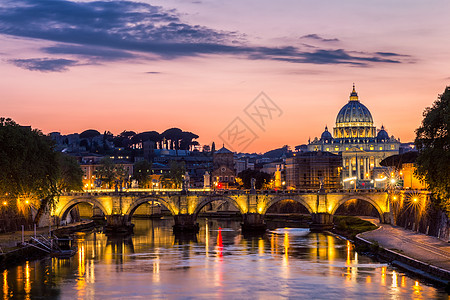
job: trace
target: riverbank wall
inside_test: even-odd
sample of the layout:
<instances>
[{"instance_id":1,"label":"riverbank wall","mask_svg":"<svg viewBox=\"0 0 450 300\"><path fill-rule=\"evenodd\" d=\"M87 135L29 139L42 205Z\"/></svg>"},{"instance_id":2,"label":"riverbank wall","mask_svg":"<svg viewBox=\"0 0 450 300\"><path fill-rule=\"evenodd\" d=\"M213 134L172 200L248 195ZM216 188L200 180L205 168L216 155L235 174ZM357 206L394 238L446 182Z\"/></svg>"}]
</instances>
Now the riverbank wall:
<instances>
[{"instance_id":1,"label":"riverbank wall","mask_svg":"<svg viewBox=\"0 0 450 300\"><path fill-rule=\"evenodd\" d=\"M13 250L9 251L5 253L0 253L0 270L3 270L7 268L15 266L22 263L26 261L40 259L44 258L49 254L30 245L25 245Z\"/></svg>"},{"instance_id":2,"label":"riverbank wall","mask_svg":"<svg viewBox=\"0 0 450 300\"><path fill-rule=\"evenodd\" d=\"M367 240L358 235L354 238L354 242L358 247L362 247L375 255L375 257L379 260L388 262L395 266L408 272L412 273L421 278L423 278L433 283L446 288L446 290L450 290L450 270L443 269L429 264L415 259L394 251L384 248L378 244Z\"/></svg>"},{"instance_id":3,"label":"riverbank wall","mask_svg":"<svg viewBox=\"0 0 450 300\"><path fill-rule=\"evenodd\" d=\"M393 209L394 221L394 225L410 230L439 238L441 241L450 242L450 219L447 213L429 201L425 206L421 208L411 205L403 205L400 209L395 205Z\"/></svg>"}]
</instances>

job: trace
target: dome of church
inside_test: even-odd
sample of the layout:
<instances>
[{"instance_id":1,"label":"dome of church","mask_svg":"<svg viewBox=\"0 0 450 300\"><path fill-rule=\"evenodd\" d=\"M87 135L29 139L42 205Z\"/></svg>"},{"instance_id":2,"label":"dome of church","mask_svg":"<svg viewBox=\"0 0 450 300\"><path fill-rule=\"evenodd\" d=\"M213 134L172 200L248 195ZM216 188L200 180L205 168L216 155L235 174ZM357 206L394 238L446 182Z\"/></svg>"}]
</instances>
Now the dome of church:
<instances>
[{"instance_id":1,"label":"dome of church","mask_svg":"<svg viewBox=\"0 0 450 300\"><path fill-rule=\"evenodd\" d=\"M373 120L370 111L359 101L358 96L355 90L355 88L353 85L353 90L350 95L350 99L348 103L342 107L337 116L336 121L336 125L344 123L368 123L373 124Z\"/></svg>"},{"instance_id":2,"label":"dome of church","mask_svg":"<svg viewBox=\"0 0 450 300\"><path fill-rule=\"evenodd\" d=\"M323 141L331 141L333 138L331 134L328 130L327 126L326 125L325 130L322 134L320 139Z\"/></svg>"},{"instance_id":3,"label":"dome of church","mask_svg":"<svg viewBox=\"0 0 450 300\"><path fill-rule=\"evenodd\" d=\"M389 140L389 136L387 132L384 130L384 126L382 126L380 131L378 132L377 137L377 141L379 141L379 142L384 140L386 140L384 141Z\"/></svg>"}]
</instances>

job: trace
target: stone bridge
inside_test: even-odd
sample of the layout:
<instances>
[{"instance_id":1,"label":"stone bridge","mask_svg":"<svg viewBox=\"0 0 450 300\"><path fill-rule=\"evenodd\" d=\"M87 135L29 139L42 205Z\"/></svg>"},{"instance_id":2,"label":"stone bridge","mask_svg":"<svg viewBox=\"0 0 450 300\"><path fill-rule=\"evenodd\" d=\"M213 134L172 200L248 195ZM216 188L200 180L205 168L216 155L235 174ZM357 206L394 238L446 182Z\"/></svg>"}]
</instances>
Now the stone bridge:
<instances>
[{"instance_id":1,"label":"stone bridge","mask_svg":"<svg viewBox=\"0 0 450 300\"><path fill-rule=\"evenodd\" d=\"M316 229L326 229L333 226L333 215L339 207L347 201L356 199L368 202L377 210L381 223L391 223L392 217L391 210L392 206L391 202L398 197L406 197L408 193L413 193L428 197L428 192L424 191L420 192L405 190L396 190L394 194L386 191L360 190L310 191L293 190L289 191L253 190L184 191L137 191L107 192L95 191L80 193L69 193L61 196L56 207L52 212L53 218L59 222L66 219L68 213L76 205L80 203L89 203L102 212L108 222L106 228L112 231L129 230L133 226L131 222L133 214L140 205L154 201L161 203L170 211L175 220L174 231L194 231L198 229L196 218L201 209L208 204L215 201L227 201L238 208L243 217L242 230L265 230L264 216L269 208L276 203L285 200L293 200L303 205L312 216L311 228Z\"/></svg>"}]
</instances>

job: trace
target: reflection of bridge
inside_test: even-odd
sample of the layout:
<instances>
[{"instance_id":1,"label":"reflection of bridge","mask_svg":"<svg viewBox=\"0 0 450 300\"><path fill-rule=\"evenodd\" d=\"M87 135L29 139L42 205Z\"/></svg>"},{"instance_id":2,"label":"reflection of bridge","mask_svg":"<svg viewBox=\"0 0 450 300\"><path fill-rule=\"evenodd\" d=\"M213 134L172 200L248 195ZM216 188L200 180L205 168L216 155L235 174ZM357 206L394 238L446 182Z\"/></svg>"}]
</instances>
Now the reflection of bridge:
<instances>
[{"instance_id":1,"label":"reflection of bridge","mask_svg":"<svg viewBox=\"0 0 450 300\"><path fill-rule=\"evenodd\" d=\"M390 193L383 191L360 190L352 191L335 191L319 192L294 190L296 191L283 191L261 190L256 191L228 190L218 191L144 191L102 192L69 193L61 196L57 205L53 212L54 219L64 220L71 209L79 203L89 203L102 212L106 217L108 227L113 230L131 227L131 219L138 206L153 201L157 201L169 209L175 220L174 230L188 231L196 229L196 218L201 209L208 204L215 201L227 201L238 208L243 217L243 229L264 229L264 215L272 205L283 200L293 200L303 205L312 216L312 228L328 228L332 226L332 217L338 208L347 201L356 199L368 202L377 210L381 223L390 223L392 219L390 198L405 197L410 193L427 197L429 193L425 191L419 192L406 190L396 191L395 197L390 197Z\"/></svg>"}]
</instances>

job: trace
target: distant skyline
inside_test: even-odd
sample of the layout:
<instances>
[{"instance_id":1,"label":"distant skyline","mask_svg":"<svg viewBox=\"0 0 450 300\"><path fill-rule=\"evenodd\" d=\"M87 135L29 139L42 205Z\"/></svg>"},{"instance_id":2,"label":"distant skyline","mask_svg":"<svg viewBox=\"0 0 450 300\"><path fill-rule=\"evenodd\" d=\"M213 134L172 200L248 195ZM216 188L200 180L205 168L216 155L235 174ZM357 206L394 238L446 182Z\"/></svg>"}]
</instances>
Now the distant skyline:
<instances>
[{"instance_id":1,"label":"distant skyline","mask_svg":"<svg viewBox=\"0 0 450 300\"><path fill-rule=\"evenodd\" d=\"M56 131L66 134L92 129L118 134L124 130L140 132L150 130L163 131L174 126L198 134L200 145L216 143L216 148L222 145L221 133L238 117L257 137L245 148L234 151L263 152L286 145L295 146L322 134L326 124L330 130L341 107L346 104L354 82L361 102L371 111L377 129L383 125L390 135L400 138L402 142L414 141L414 131L420 124L423 112L450 83L450 27L448 23L449 1L443 1L316 1L178 1L62 1L7 0L0 3L0 115L48 133ZM261 92L265 93L279 109L272 120L267 120L261 128L244 111Z\"/></svg>"}]
</instances>

